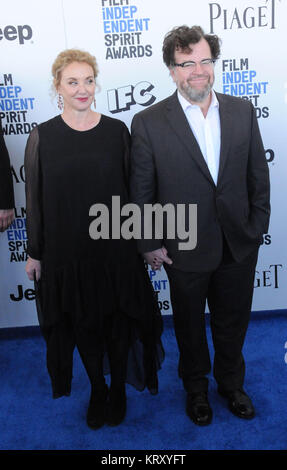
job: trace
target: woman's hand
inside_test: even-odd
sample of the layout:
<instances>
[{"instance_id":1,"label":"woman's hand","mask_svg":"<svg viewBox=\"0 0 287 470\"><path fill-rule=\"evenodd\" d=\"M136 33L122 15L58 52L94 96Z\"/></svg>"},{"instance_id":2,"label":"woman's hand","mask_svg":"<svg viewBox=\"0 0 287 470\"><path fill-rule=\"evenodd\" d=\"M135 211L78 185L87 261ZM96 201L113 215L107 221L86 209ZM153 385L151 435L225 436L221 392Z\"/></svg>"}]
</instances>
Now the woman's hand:
<instances>
[{"instance_id":1,"label":"woman's hand","mask_svg":"<svg viewBox=\"0 0 287 470\"><path fill-rule=\"evenodd\" d=\"M164 246L160 247L162 248L153 251L144 253L144 258L148 264L150 264L151 268L155 271L157 270L161 270L161 267L163 263L172 264L172 261L167 255L168 252Z\"/></svg>"},{"instance_id":2,"label":"woman's hand","mask_svg":"<svg viewBox=\"0 0 287 470\"><path fill-rule=\"evenodd\" d=\"M25 270L30 281L31 280L32 281L36 279L38 282L41 276L41 262L32 258L28 257L28 259L26 265Z\"/></svg>"}]
</instances>

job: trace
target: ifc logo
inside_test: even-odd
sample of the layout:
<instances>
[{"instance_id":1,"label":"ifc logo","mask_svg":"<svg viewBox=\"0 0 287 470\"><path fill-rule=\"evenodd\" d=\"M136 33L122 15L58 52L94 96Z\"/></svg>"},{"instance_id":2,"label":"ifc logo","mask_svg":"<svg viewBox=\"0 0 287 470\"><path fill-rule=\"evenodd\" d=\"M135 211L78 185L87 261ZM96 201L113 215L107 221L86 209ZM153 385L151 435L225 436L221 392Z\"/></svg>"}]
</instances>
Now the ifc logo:
<instances>
[{"instance_id":1,"label":"ifc logo","mask_svg":"<svg viewBox=\"0 0 287 470\"><path fill-rule=\"evenodd\" d=\"M149 92L154 89L154 85L147 81L143 81L135 85L129 85L115 89L108 90L107 94L109 111L112 113L117 113L129 110L132 105L138 104L145 107L153 104L156 99L154 95Z\"/></svg>"}]
</instances>

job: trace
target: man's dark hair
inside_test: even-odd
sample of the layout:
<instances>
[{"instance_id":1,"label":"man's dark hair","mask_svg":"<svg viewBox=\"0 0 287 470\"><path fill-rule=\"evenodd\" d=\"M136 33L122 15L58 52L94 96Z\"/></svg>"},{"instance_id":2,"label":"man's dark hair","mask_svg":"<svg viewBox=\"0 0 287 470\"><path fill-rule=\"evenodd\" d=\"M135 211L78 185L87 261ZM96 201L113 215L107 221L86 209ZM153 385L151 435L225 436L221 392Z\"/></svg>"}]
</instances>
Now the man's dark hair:
<instances>
[{"instance_id":1,"label":"man's dark hair","mask_svg":"<svg viewBox=\"0 0 287 470\"><path fill-rule=\"evenodd\" d=\"M220 39L215 35L205 34L203 30L200 26L195 26L191 27L184 25L182 26L173 28L170 32L166 34L163 44L163 59L165 64L169 67L174 65L174 55L175 51L179 50L187 53L191 52L189 45L198 43L202 38L206 40L210 47L213 60L217 60L220 54Z\"/></svg>"}]
</instances>

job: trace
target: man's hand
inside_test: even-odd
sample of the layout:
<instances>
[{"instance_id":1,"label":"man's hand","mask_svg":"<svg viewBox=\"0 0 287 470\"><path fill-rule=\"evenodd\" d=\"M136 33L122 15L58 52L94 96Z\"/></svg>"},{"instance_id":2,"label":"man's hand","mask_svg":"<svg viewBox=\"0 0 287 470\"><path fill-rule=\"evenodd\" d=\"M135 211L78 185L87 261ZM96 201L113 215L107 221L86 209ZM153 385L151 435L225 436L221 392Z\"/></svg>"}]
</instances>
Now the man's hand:
<instances>
[{"instance_id":1,"label":"man's hand","mask_svg":"<svg viewBox=\"0 0 287 470\"><path fill-rule=\"evenodd\" d=\"M149 252L144 253L144 258L148 264L152 267L153 270L161 270L161 267L164 262L168 264L172 264L172 260L167 256L167 251L165 247L163 246L162 248Z\"/></svg>"},{"instance_id":2,"label":"man's hand","mask_svg":"<svg viewBox=\"0 0 287 470\"><path fill-rule=\"evenodd\" d=\"M34 280L38 281L40 279L41 275L41 262L32 258L28 257L25 270L28 276L29 280L33 281Z\"/></svg>"},{"instance_id":3,"label":"man's hand","mask_svg":"<svg viewBox=\"0 0 287 470\"><path fill-rule=\"evenodd\" d=\"M10 226L14 219L14 209L0 209L0 232L3 232Z\"/></svg>"}]
</instances>

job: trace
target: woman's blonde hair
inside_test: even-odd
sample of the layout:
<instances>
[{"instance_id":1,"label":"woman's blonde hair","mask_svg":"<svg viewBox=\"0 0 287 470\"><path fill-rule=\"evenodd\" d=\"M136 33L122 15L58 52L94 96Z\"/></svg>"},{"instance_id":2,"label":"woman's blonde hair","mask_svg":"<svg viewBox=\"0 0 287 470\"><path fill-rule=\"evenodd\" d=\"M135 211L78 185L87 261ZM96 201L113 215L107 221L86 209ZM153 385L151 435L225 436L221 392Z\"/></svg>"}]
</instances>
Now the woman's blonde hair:
<instances>
[{"instance_id":1,"label":"woman's blonde hair","mask_svg":"<svg viewBox=\"0 0 287 470\"><path fill-rule=\"evenodd\" d=\"M58 55L52 66L53 86L57 90L61 80L61 73L64 68L70 64L74 62L82 62L86 63L92 67L94 74L94 78L96 78L98 74L98 69L96 61L96 58L89 53L88 52L76 49L67 49L58 54Z\"/></svg>"}]
</instances>

